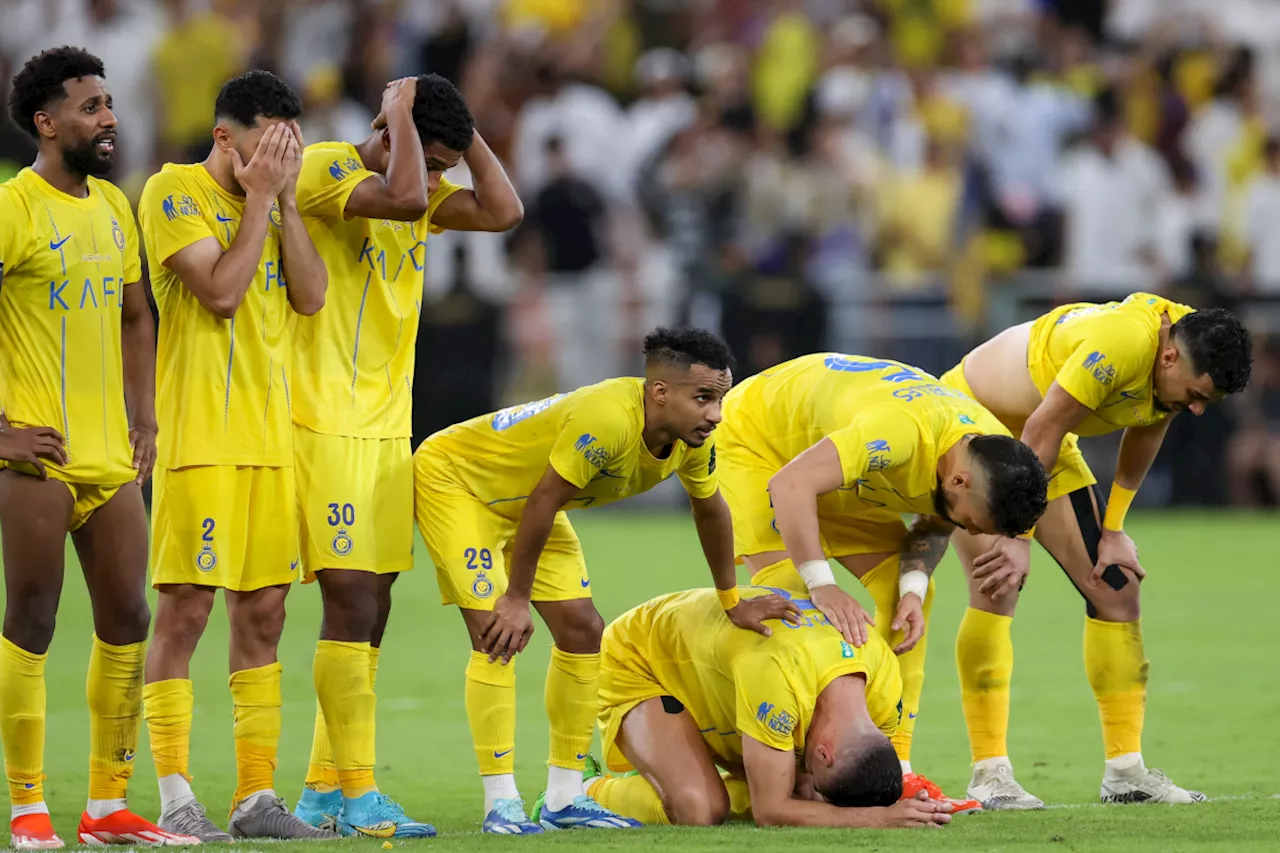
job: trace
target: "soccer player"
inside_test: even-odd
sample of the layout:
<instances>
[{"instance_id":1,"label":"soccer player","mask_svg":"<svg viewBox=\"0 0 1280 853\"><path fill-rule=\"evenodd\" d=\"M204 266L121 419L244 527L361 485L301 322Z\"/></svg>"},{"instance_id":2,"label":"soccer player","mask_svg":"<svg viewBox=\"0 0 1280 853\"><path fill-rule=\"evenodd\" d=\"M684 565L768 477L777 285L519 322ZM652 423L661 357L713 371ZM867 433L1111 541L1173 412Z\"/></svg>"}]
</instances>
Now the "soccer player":
<instances>
[{"instance_id":1,"label":"soccer player","mask_svg":"<svg viewBox=\"0 0 1280 853\"><path fill-rule=\"evenodd\" d=\"M316 826L335 824L342 834L407 837L434 836L431 825L409 819L398 804L379 793L375 781L375 676L379 649L389 613L391 583L413 565L413 462L410 442L413 368L428 233L444 229L503 231L521 220L522 206L499 161L477 133L467 105L452 84L435 74L389 83L374 133L358 145L321 141L305 149L297 203L331 279L326 310L296 323L293 407L298 498L303 535L302 566L305 580L318 579L325 612L313 666L318 703L311 761L296 816ZM465 157L477 187L473 193L449 182L441 174Z\"/></svg>"},{"instance_id":2,"label":"soccer player","mask_svg":"<svg viewBox=\"0 0 1280 853\"><path fill-rule=\"evenodd\" d=\"M1145 767L1141 747L1148 672L1139 619L1139 582L1144 576L1133 542L1123 531L1126 512L1160 447L1172 416L1185 410L1200 415L1208 404L1245 389L1252 368L1250 335L1231 313L1218 309L1198 311L1151 294L1135 293L1119 303L1064 305L1032 322L1009 328L973 351L942 380L976 398L1029 445L1051 473L1048 508L1033 535L1059 564L1085 600L1084 666L1100 712L1106 761L1100 796L1107 803L1161 802L1186 804L1205 800L1204 794L1180 788L1161 772ZM960 533L953 538L970 583L970 605L960 625L956 655L974 765L969 794L995 809L1043 808L1043 803L1015 782L1006 744L1013 654L1009 625L1029 566L1030 536L1004 541ZM1095 480L1078 446L1077 435L1098 435L1124 429L1109 503L1096 493Z\"/></svg>"},{"instance_id":3,"label":"soccer player","mask_svg":"<svg viewBox=\"0 0 1280 853\"><path fill-rule=\"evenodd\" d=\"M152 582L159 592L154 637L146 665L145 711L161 794L160 826L211 842L243 838L333 838L337 835L297 820L274 793L273 776L281 725L281 667L277 657L286 594L297 573L299 544L290 406L291 348L287 332L292 313L311 315L322 307L328 277L298 212L295 193L303 146L294 120L301 112L299 99L281 79L264 71L252 71L225 84L216 100L212 150L202 164L167 164L146 183L138 209L160 315L158 398L160 433L152 512ZM209 820L191 789L188 769L193 697L188 665L204 630L218 589L224 590L230 626L230 663L237 779L228 835Z\"/></svg>"},{"instance_id":4,"label":"soccer player","mask_svg":"<svg viewBox=\"0 0 1280 853\"><path fill-rule=\"evenodd\" d=\"M1009 537L1030 529L1046 506L1047 475L1031 450L1016 440L990 412L921 370L895 362L840 354L813 354L794 359L744 381L726 397L720 443L722 487L734 520L735 552L752 572L753 583L774 584L773 577L794 575L797 567L814 602L856 646L867 638L866 623L872 623L886 640L898 639L905 714L892 739L902 764L906 798L923 789L936 799L943 796L938 787L910 767L910 747L924 679L925 628L933 597L932 573L945 552L950 532L956 528ZM877 605L874 621L836 583L827 559L833 557L863 583ZM980 809L974 800L954 800L957 812ZM909 531L902 522L901 513L917 514Z\"/></svg>"},{"instance_id":5,"label":"soccer player","mask_svg":"<svg viewBox=\"0 0 1280 853\"><path fill-rule=\"evenodd\" d=\"M65 541L69 532L79 556L93 608L94 630L87 685L90 732L89 800L77 830L79 843L190 844L194 839L169 833L127 810L125 798L137 744L145 645L150 618L146 596L146 516L140 489L155 461L154 331L141 274L137 228L125 195L103 178L112 168L117 124L101 60L76 47L60 47L31 58L14 78L8 106L13 122L37 140L38 153L34 164L0 186L0 366L5 388L0 426L0 530L3 534L6 599L0 651L0 733L11 800L11 846L17 849L52 849L64 846L52 827L43 787L46 704L45 669L63 582Z\"/></svg>"},{"instance_id":6,"label":"soccer player","mask_svg":"<svg viewBox=\"0 0 1280 853\"><path fill-rule=\"evenodd\" d=\"M720 421L720 404L732 381L728 346L712 334L698 329L657 330L645 337L646 378L619 378L469 420L434 434L422 443L414 455L417 522L435 565L443 602L460 607L474 649L466 670L465 706L485 791L484 832L520 835L574 827L622 828L638 825L602 808L583 792L582 773L595 719L603 621L594 606L581 546L563 510L603 505L649 489L676 473L690 496L695 523L724 608L736 626L768 632L760 622L770 603L737 600L730 515L717 487L713 432ZM514 780L515 658L532 634L531 601L554 638L545 693L551 744L547 792L529 820Z\"/></svg>"},{"instance_id":7,"label":"soccer player","mask_svg":"<svg viewBox=\"0 0 1280 853\"><path fill-rule=\"evenodd\" d=\"M639 775L599 777L586 783L594 799L615 812L648 823L715 826L733 814L766 826L897 828L946 824L951 819L950 806L919 795L905 799L899 763L891 739L903 710L898 661L886 642L875 632L855 649L805 595L798 575L790 588L742 587L743 600L775 591L799 607L802 619L781 622L771 638L732 628L711 590L692 590L658 597L622 615L604 630L599 715L606 764L614 771L639 770ZM785 612L775 604L768 615L781 617Z\"/></svg>"}]
</instances>

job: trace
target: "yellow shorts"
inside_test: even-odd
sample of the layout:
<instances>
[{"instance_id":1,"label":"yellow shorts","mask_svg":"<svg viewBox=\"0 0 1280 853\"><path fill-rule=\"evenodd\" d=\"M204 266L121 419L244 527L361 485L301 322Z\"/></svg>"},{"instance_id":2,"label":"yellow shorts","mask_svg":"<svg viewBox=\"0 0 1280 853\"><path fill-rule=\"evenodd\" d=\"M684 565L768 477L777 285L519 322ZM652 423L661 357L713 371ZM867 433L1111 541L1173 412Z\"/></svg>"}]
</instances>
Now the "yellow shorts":
<instances>
[{"instance_id":1,"label":"yellow shorts","mask_svg":"<svg viewBox=\"0 0 1280 853\"><path fill-rule=\"evenodd\" d=\"M1047 498L1050 501L1095 484L1097 480L1091 471L1079 446L1078 436L1069 432L1062 440L1057 461L1050 475ZM964 374L964 359L958 365L945 373L940 379L942 383L961 391L971 397L976 398ZM1006 423L1006 427L1019 436L1023 425Z\"/></svg>"},{"instance_id":2,"label":"yellow shorts","mask_svg":"<svg viewBox=\"0 0 1280 853\"><path fill-rule=\"evenodd\" d=\"M73 532L79 529L86 523L96 510L108 503L125 483L102 484L75 482L64 479L61 472L50 466L45 466L48 478L63 483L71 493L74 502L68 531ZM27 463L7 461L0 461L0 469L9 468L16 472L32 476L40 476L34 466Z\"/></svg>"},{"instance_id":3,"label":"yellow shorts","mask_svg":"<svg viewBox=\"0 0 1280 853\"><path fill-rule=\"evenodd\" d=\"M413 464L409 439L357 438L322 434L303 428L295 428L295 466L298 494L298 513L301 527L303 582L313 582L316 571L328 568L366 571L381 574L402 572L413 568Z\"/></svg>"},{"instance_id":4,"label":"yellow shorts","mask_svg":"<svg viewBox=\"0 0 1280 853\"><path fill-rule=\"evenodd\" d=\"M414 510L417 524L436 568L442 603L475 610L489 610L507 588L506 567L518 522L493 511L461 485L453 474L453 462L425 442L414 455ZM564 511L558 512L537 568L532 593L532 601L560 601L590 597L590 583L580 543Z\"/></svg>"},{"instance_id":5,"label":"yellow shorts","mask_svg":"<svg viewBox=\"0 0 1280 853\"><path fill-rule=\"evenodd\" d=\"M644 609L629 612L607 626L603 635L601 649L601 667L598 685L598 723L601 733L603 759L609 770L623 772L634 769L615 744L625 716L641 702L667 694L648 664L644 640L648 628L643 623Z\"/></svg>"},{"instance_id":6,"label":"yellow shorts","mask_svg":"<svg viewBox=\"0 0 1280 853\"><path fill-rule=\"evenodd\" d=\"M151 560L153 585L184 584L218 587L234 591L246 591L294 582L300 561L295 479L293 468L199 466L168 470L157 467L153 476Z\"/></svg>"},{"instance_id":7,"label":"yellow shorts","mask_svg":"<svg viewBox=\"0 0 1280 853\"><path fill-rule=\"evenodd\" d=\"M722 442L717 445L719 486L732 514L736 558L785 549L777 524L768 487L769 480L778 470L742 444ZM898 552L907 532L900 514L869 507L851 491L838 490L818 498L819 528L825 555L829 557L851 556L870 553Z\"/></svg>"}]
</instances>

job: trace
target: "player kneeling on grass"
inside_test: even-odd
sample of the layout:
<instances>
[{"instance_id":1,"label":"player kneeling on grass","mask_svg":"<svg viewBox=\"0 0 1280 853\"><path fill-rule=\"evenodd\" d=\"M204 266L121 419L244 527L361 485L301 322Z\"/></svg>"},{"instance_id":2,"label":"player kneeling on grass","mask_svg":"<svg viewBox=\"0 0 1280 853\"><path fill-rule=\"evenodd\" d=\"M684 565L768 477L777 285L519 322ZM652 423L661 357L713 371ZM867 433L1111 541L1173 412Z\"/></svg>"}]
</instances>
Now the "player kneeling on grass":
<instances>
[{"instance_id":1,"label":"player kneeling on grass","mask_svg":"<svg viewBox=\"0 0 1280 853\"><path fill-rule=\"evenodd\" d=\"M1031 450L1016 440L990 412L923 371L895 362L840 354L817 354L799 357L746 380L726 396L720 442L722 488L733 515L736 553L753 573L752 583L774 585L778 576L796 578L797 565L815 603L858 646L872 623L886 641L896 642L903 682L904 717L893 739L904 773L904 796L923 790L936 799L944 796L936 785L910 768L910 748L924 680L926 625L933 598L932 573L946 550L949 536L956 527L1010 537L1031 528L1046 507L1047 475ZM863 583L877 605L875 620L836 585L827 558L834 558ZM951 801L958 812L980 809L976 799ZM903 513L918 514L909 531L902 522Z\"/></svg>"},{"instance_id":2,"label":"player kneeling on grass","mask_svg":"<svg viewBox=\"0 0 1280 853\"><path fill-rule=\"evenodd\" d=\"M1177 787L1163 772L1145 767L1141 743L1147 694L1148 669L1139 617L1139 583L1144 576L1133 542L1122 530L1126 512L1161 446L1172 417L1185 410L1199 416L1209 404L1245 389L1252 371L1252 347L1249 334L1234 315L1220 309L1199 311L1152 294L1136 293L1117 303L1064 305L1034 321L1012 327L974 350L941 380L986 406L1035 451L1051 475L1048 508L1033 535L1058 563L1085 600L1084 663L1100 714L1105 753L1102 802L1191 804L1206 799L1202 793ZM1044 804L1015 781L1007 747L1013 651L1009 625L1029 566L1031 537L1002 541L961 532L952 538L970 583L970 604L957 635L956 656L974 766L969 793L992 808L1035 809ZM1076 437L1105 434L1123 429L1109 505L1100 495Z\"/></svg>"},{"instance_id":3,"label":"player kneeling on grass","mask_svg":"<svg viewBox=\"0 0 1280 853\"><path fill-rule=\"evenodd\" d=\"M657 330L645 338L646 377L612 379L568 393L472 419L429 436L415 453L416 519L435 565L444 603L459 605L474 648L466 672L465 705L485 791L485 832L526 835L547 829L636 827L637 823L602 808L583 792L582 771L593 734L603 621L593 604L581 545L564 511L606 504L650 489L676 473L690 496L695 524L729 624L760 631L765 605L737 600L730 515L718 490L712 434L720 420L720 401L731 385L731 355L725 343L705 330ZM547 792L528 818L514 780L515 657L532 635L531 602L546 623L554 640L545 691L551 746Z\"/></svg>"},{"instance_id":4,"label":"player kneeling on grass","mask_svg":"<svg viewBox=\"0 0 1280 853\"><path fill-rule=\"evenodd\" d=\"M791 588L741 587L742 600L763 603L771 617L782 617L769 636L734 629L711 590L695 590L658 597L622 615L604 630L599 716L606 765L613 771L639 770L638 774L587 779L588 792L606 808L648 824L714 825L749 814L758 825L783 826L889 828L946 824L953 806L920 795L902 800L902 774L890 736L896 731L902 711L902 685L897 658L882 637L872 632L859 649L850 644L806 596L797 576ZM798 616L785 610L787 603L799 606Z\"/></svg>"},{"instance_id":5,"label":"player kneeling on grass","mask_svg":"<svg viewBox=\"0 0 1280 853\"><path fill-rule=\"evenodd\" d=\"M389 83L373 133L361 143L319 142L306 147L299 182L297 203L331 279L326 309L296 322L292 395L298 496L303 531L303 582L318 580L325 609L313 667L318 709L306 784L294 814L315 826L334 826L344 835L424 837L436 834L431 825L410 818L397 803L379 792L375 779L375 676L395 578L413 567L413 470L411 438L411 394L424 254L429 234L443 230L503 231L521 219L522 207L498 160L479 135L462 96L444 77L426 75ZM476 190L452 184L442 174L465 158Z\"/></svg>"},{"instance_id":6,"label":"player kneeling on grass","mask_svg":"<svg viewBox=\"0 0 1280 853\"><path fill-rule=\"evenodd\" d=\"M150 616L146 599L146 515L140 489L155 461L153 324L141 278L138 232L125 194L103 178L112 167L117 123L101 60L77 48L61 47L31 58L15 78L9 98L10 116L39 144L36 162L0 187L0 371L5 387L0 427L0 529L4 539L5 611L0 651L0 734L11 801L11 845L18 850L62 848L44 799L45 669L63 582L66 539L69 533L77 550L93 608L94 635L87 680L89 723L89 800L77 831L79 843L189 844L196 839L165 832L125 807L142 710L140 690Z\"/></svg>"}]
</instances>

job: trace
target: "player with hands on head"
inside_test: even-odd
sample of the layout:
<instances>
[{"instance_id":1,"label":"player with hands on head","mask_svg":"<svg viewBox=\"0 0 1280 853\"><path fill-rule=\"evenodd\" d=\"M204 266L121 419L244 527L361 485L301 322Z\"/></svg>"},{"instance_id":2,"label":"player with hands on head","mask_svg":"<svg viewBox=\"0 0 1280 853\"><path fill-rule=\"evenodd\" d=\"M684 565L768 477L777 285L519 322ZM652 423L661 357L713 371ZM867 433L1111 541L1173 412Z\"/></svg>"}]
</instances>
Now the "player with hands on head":
<instances>
[{"instance_id":1,"label":"player with hands on head","mask_svg":"<svg viewBox=\"0 0 1280 853\"><path fill-rule=\"evenodd\" d=\"M733 514L734 551L752 573L752 583L776 587L780 578L802 581L808 597L855 648L877 631L901 656L904 717L893 736L908 799L920 790L942 799L939 788L911 767L910 748L922 690L933 573L957 527L1009 537L1030 528L1044 509L1047 484L1044 470L1028 447L1016 441L991 413L919 369L891 361L831 353L802 356L744 381L726 396L719 446L722 488ZM838 585L827 559L834 558L863 583L876 604L874 619ZM971 799L953 801L961 810L977 807ZM916 516L909 529L901 521L906 512Z\"/></svg>"},{"instance_id":2,"label":"player with hands on head","mask_svg":"<svg viewBox=\"0 0 1280 853\"><path fill-rule=\"evenodd\" d=\"M285 598L299 566L299 533L290 406L295 403L290 327L299 315L312 315L324 306L329 277L302 220L295 191L302 142L295 126L302 103L283 81L266 71L253 71L225 83L214 106L213 147L203 163L165 165L144 187L138 209L160 316L157 404L161 429L152 510L152 582L159 592L154 637L147 661L144 694L152 755L159 780L162 827L214 843L238 838L321 839L338 837L295 818L274 791L274 775L282 723L281 668L277 652L285 615ZM206 627L218 589L223 591L230 628L229 668L234 717L236 784L227 833L210 820L190 785L189 760L194 697L189 664Z\"/></svg>"},{"instance_id":3,"label":"player with hands on head","mask_svg":"<svg viewBox=\"0 0 1280 853\"><path fill-rule=\"evenodd\" d=\"M411 394L424 260L431 234L444 230L505 231L521 221L523 208L500 163L482 140L461 93L442 76L424 75L389 82L374 131L359 144L321 140L306 147L298 180L298 205L331 279L326 310L298 319L294 328L293 415L297 484L303 540L303 582L317 581L324 611L312 669L318 704L305 786L293 814L316 827L336 827L341 834L401 838L434 836L432 825L409 817L396 802L379 791L376 779L376 674L396 578L413 567L413 467L411 439ZM448 181L444 173L465 159L474 182L474 191Z\"/></svg>"},{"instance_id":4,"label":"player with hands on head","mask_svg":"<svg viewBox=\"0 0 1280 853\"><path fill-rule=\"evenodd\" d=\"M1009 626L1029 566L1031 539L1036 538L1062 568L1085 601L1084 648L1085 669L1100 712L1106 761L1099 798L1106 803L1156 802L1186 804L1204 801L1204 794L1176 786L1163 772L1146 767L1141 750L1148 675L1139 615L1140 582L1145 576L1135 545L1123 529L1126 512L1158 452L1173 416L1185 411L1199 416L1208 406L1244 389L1251 374L1252 352L1249 333L1235 316L1218 308L1200 311L1153 294L1135 293L1120 302L1070 304L1006 330L970 353L941 381L981 402L1032 449L1051 475L1047 510L1035 530L1011 541L961 531L952 538L969 580L970 601L957 638L957 662L974 766L968 793L996 809L1041 809L1044 803L1015 781L1006 742L1013 658ZM1100 435L1123 430L1109 501L1103 501L1076 437Z\"/></svg>"}]
</instances>

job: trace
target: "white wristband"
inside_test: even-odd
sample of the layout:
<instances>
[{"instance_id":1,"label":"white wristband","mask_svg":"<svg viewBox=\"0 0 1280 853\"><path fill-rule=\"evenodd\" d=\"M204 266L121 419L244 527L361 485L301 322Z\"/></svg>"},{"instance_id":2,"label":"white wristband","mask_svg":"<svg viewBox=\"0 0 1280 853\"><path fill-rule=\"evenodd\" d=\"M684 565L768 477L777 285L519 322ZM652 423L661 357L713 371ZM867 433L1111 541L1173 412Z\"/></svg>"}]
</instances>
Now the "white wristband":
<instances>
[{"instance_id":1,"label":"white wristband","mask_svg":"<svg viewBox=\"0 0 1280 853\"><path fill-rule=\"evenodd\" d=\"M915 593L923 602L926 596L930 579L928 574L918 569L901 574L899 582L899 598L903 597L909 593Z\"/></svg>"},{"instance_id":2,"label":"white wristband","mask_svg":"<svg viewBox=\"0 0 1280 853\"><path fill-rule=\"evenodd\" d=\"M811 560L799 566L798 571L810 591L823 586L832 585L836 583L834 575L827 560Z\"/></svg>"}]
</instances>

